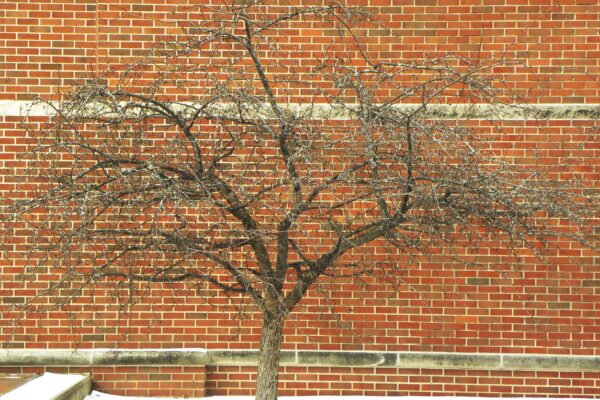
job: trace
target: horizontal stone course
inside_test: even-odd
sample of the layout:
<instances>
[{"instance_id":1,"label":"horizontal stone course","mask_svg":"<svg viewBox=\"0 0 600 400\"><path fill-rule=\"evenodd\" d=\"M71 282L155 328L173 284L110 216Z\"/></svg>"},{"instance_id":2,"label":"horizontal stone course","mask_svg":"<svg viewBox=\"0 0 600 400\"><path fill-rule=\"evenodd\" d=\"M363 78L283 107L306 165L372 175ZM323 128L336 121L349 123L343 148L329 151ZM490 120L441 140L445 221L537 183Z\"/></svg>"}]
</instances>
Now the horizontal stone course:
<instances>
[{"instance_id":1,"label":"horizontal stone course","mask_svg":"<svg viewBox=\"0 0 600 400\"><path fill-rule=\"evenodd\" d=\"M600 120L600 104L483 104L431 104L424 107L425 113L432 118L447 119L523 120ZM50 107L41 103L26 101L0 100L0 116L47 116L55 113ZM333 108L325 104L304 104L292 103L287 105L287 112L305 114L309 108L314 118L326 117L330 119L343 119L352 118L354 111L350 108ZM392 107L397 112L412 113L423 105L417 104L400 104ZM270 116L270 108L266 103L264 109L260 107L247 110L248 114L255 116L258 111L265 117ZM179 102L172 107L183 112L190 112L190 107L199 106L192 103ZM226 104L212 110L214 114L227 113L229 109ZM232 112L239 112L236 105Z\"/></svg>"},{"instance_id":2,"label":"horizontal stone course","mask_svg":"<svg viewBox=\"0 0 600 400\"><path fill-rule=\"evenodd\" d=\"M319 351L282 351L281 364L287 366L371 367L383 367L433 369L463 369L533 371L541 370L564 371L600 371L600 356L539 355L531 354L501 354L425 352L357 352ZM118 349L70 350L34 350L10 349L0 351L0 366L102 366L125 365L179 365L234 366L249 366L256 365L258 351L186 349L159 349L137 350Z\"/></svg>"}]
</instances>

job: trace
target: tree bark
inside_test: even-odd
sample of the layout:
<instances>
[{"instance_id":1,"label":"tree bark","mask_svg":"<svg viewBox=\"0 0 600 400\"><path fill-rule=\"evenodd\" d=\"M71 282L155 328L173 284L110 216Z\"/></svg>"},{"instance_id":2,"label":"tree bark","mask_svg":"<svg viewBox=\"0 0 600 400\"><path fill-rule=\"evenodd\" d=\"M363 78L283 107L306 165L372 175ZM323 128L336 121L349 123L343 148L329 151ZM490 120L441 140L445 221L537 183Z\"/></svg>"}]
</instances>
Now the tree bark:
<instances>
[{"instance_id":1,"label":"tree bark","mask_svg":"<svg viewBox=\"0 0 600 400\"><path fill-rule=\"evenodd\" d=\"M258 368L258 373L256 385L256 400L276 400L278 387L278 370L280 358L280 353L282 337L282 330L285 320L285 316L280 313L265 313L263 316L261 337L259 353Z\"/></svg>"}]
</instances>

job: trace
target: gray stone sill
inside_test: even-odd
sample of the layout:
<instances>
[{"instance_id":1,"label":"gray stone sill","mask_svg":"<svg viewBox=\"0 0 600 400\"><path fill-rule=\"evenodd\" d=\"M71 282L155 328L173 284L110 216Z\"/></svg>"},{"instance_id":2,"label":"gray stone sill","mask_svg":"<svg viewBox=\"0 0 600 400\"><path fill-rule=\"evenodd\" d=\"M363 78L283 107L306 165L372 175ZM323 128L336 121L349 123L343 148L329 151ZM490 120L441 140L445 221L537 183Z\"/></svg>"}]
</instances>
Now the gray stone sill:
<instances>
[{"instance_id":1,"label":"gray stone sill","mask_svg":"<svg viewBox=\"0 0 600 400\"><path fill-rule=\"evenodd\" d=\"M461 369L531 371L543 370L562 371L591 371L600 372L600 356L550 355L521 354L465 353L426 352L376 352L334 351L282 351L281 365L298 366L365 367L379 367L433 369ZM125 365L171 365L244 366L256 364L257 351L188 349L145 349L139 350L117 349L70 350L66 349L6 349L0 351L0 366L92 366Z\"/></svg>"},{"instance_id":2,"label":"gray stone sill","mask_svg":"<svg viewBox=\"0 0 600 400\"><path fill-rule=\"evenodd\" d=\"M429 118L452 119L474 119L507 120L595 120L600 119L600 104L572 103L566 103L554 104L550 103L528 104L485 104L428 104L425 113ZM345 108L334 109L330 105L322 104L304 104L292 103L287 105L287 110L294 113L299 112L303 113L309 108L314 118L341 119L353 118L354 113L352 104ZM0 116L47 116L54 113L50 108L30 101L0 100ZM398 112L411 113L422 105L406 104L392 106ZM263 117L269 117L270 106L265 103ZM231 112L226 105L212 112ZM194 104L182 102L178 106ZM257 112L253 105L252 112ZM238 112L237 105L234 112Z\"/></svg>"}]
</instances>

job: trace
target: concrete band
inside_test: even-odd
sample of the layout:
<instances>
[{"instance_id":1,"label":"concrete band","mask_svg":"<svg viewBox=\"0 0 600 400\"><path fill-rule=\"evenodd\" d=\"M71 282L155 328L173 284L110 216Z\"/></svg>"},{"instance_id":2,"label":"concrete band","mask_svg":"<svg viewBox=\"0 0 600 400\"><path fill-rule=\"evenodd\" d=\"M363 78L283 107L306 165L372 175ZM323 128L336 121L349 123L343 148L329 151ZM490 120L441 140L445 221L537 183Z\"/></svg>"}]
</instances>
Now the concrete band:
<instances>
[{"instance_id":1,"label":"concrete band","mask_svg":"<svg viewBox=\"0 0 600 400\"><path fill-rule=\"evenodd\" d=\"M423 352L355 352L333 351L283 351L280 364L288 366L368 367L377 367L421 369L443 369L537 371L541 370L560 371L585 371L600 372L600 356L516 354ZM186 349L149 349L145 350L109 349L77 350L61 349L6 349L0 351L0 366L104 366L127 365L158 365L181 366L187 365L226 366L249 366L256 365L257 351Z\"/></svg>"},{"instance_id":2,"label":"concrete band","mask_svg":"<svg viewBox=\"0 0 600 400\"><path fill-rule=\"evenodd\" d=\"M503 120L592 120L600 119L600 104L517 104L513 105L501 104L430 104L425 108L427 117L443 119L470 119ZM333 109L329 106L322 104L285 104L287 112L306 115L310 114L313 118L342 119L352 118L353 111L352 107L339 108ZM50 107L28 101L0 100L0 116L8 117L29 116L47 116L53 114ZM267 117L271 114L267 105L263 107L257 106L247 110L248 116L254 116L258 114ZM420 105L403 104L392 107L396 112L409 114L415 111ZM175 110L179 108L183 110L192 103L183 102L172 105ZM221 106L214 112L227 114L227 106Z\"/></svg>"}]
</instances>

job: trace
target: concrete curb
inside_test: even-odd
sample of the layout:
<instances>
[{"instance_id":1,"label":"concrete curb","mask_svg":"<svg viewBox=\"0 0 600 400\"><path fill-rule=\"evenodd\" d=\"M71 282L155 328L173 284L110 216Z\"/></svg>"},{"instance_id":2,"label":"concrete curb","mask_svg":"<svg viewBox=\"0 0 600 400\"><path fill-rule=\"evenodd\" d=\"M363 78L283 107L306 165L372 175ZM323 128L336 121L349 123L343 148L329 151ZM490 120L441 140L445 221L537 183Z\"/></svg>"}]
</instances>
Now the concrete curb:
<instances>
[{"instance_id":1,"label":"concrete curb","mask_svg":"<svg viewBox=\"0 0 600 400\"><path fill-rule=\"evenodd\" d=\"M516 354L420 352L355 352L333 351L282 351L281 365L296 366L365 367L379 367L433 369L463 369L531 371L543 370L562 371L589 371L600 372L600 356L556 355ZM135 350L119 349L67 350L39 350L35 349L27 350L0 350L0 366L103 366L126 365L196 365L219 366L249 366L256 365L258 351L252 350L159 349Z\"/></svg>"},{"instance_id":2,"label":"concrete curb","mask_svg":"<svg viewBox=\"0 0 600 400\"><path fill-rule=\"evenodd\" d=\"M74 374L66 374L44 373L0 397L4 400L82 400L92 391L92 380L90 375Z\"/></svg>"},{"instance_id":3,"label":"concrete curb","mask_svg":"<svg viewBox=\"0 0 600 400\"><path fill-rule=\"evenodd\" d=\"M91 393L92 387L92 378L88 374L83 380L51 399L52 400L80 400L84 399L87 395Z\"/></svg>"}]
</instances>

